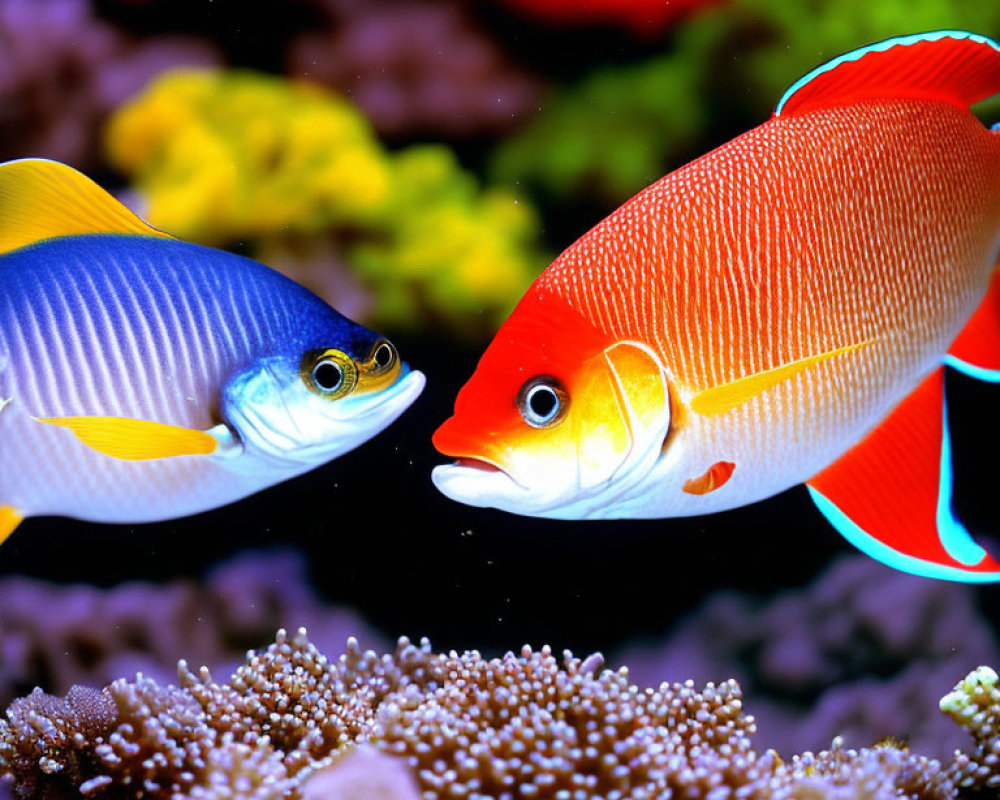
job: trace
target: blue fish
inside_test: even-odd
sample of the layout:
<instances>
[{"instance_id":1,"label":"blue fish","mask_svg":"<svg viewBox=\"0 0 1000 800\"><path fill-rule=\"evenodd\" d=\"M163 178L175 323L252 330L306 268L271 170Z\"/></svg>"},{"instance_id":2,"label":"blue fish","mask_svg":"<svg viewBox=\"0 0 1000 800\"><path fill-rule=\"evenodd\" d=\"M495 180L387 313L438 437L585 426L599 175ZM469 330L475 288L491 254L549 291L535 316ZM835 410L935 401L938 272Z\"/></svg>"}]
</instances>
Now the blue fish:
<instances>
[{"instance_id":1,"label":"blue fish","mask_svg":"<svg viewBox=\"0 0 1000 800\"><path fill-rule=\"evenodd\" d=\"M93 521L131 523L179 517L226 504L317 467L368 440L395 420L421 393L425 377L401 361L394 346L382 336L347 319L309 291L266 266L243 257L178 240L147 225L87 177L58 162L30 159L0 164L0 543L29 515L63 515Z\"/></svg>"}]
</instances>

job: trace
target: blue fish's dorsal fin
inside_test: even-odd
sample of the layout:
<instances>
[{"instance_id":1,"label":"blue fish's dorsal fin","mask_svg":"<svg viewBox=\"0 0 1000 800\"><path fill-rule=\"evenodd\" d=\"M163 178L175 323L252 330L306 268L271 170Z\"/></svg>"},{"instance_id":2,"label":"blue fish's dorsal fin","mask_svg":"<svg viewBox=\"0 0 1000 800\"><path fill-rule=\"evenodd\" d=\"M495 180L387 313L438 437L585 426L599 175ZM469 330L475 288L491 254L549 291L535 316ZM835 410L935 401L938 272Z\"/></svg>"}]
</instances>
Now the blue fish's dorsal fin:
<instances>
[{"instance_id":1,"label":"blue fish's dorsal fin","mask_svg":"<svg viewBox=\"0 0 1000 800\"><path fill-rule=\"evenodd\" d=\"M838 57L805 75L787 91L775 109L774 116L787 116L821 108L873 99L908 98L946 101L964 108L1000 92L1000 45L986 37L962 31L938 31L893 38L867 46Z\"/></svg>"},{"instance_id":2,"label":"blue fish's dorsal fin","mask_svg":"<svg viewBox=\"0 0 1000 800\"><path fill-rule=\"evenodd\" d=\"M41 159L23 159L0 164L0 254L53 237L97 233L124 233L173 238L147 224L102 188L78 171L58 162Z\"/></svg>"}]
</instances>

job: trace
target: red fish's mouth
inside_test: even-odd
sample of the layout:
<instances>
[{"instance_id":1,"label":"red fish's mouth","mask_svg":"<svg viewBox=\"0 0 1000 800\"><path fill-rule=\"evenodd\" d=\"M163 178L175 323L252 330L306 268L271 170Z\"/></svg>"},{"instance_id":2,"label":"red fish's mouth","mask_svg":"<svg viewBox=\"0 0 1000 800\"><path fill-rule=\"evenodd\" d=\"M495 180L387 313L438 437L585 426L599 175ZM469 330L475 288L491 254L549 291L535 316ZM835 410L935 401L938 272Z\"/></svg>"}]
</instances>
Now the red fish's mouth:
<instances>
[{"instance_id":1,"label":"red fish's mouth","mask_svg":"<svg viewBox=\"0 0 1000 800\"><path fill-rule=\"evenodd\" d=\"M485 472L504 472L501 468L489 462L477 458L465 457L460 457L455 460L454 465L465 468L478 470Z\"/></svg>"},{"instance_id":2,"label":"red fish's mouth","mask_svg":"<svg viewBox=\"0 0 1000 800\"><path fill-rule=\"evenodd\" d=\"M432 436L432 443L439 452L454 459L453 466L484 472L505 472L502 466L493 459L479 437L468 433L466 426L460 425L452 416L442 424Z\"/></svg>"}]
</instances>

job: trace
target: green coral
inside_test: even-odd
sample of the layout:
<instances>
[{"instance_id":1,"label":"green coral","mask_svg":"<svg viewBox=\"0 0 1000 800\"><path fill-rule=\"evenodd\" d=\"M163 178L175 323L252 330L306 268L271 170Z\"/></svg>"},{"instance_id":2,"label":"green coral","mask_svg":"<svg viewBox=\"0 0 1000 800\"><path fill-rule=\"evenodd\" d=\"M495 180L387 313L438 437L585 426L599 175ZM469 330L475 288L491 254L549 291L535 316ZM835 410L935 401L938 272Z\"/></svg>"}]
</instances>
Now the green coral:
<instances>
[{"instance_id":1,"label":"green coral","mask_svg":"<svg viewBox=\"0 0 1000 800\"><path fill-rule=\"evenodd\" d=\"M483 189L444 146L419 145L391 154L375 137L366 119L348 101L315 86L249 72L184 70L167 73L114 114L106 138L110 161L134 180L151 223L186 239L220 247L238 242L259 257L268 256L279 270L286 256L289 270L304 252L313 265L292 275L328 295L322 288L346 283L308 272L344 268L367 292L369 320L398 328L425 324L427 315L457 331L491 328L520 296L546 260L537 248L539 225L534 209L514 192L504 188Z\"/></svg>"},{"instance_id":2,"label":"green coral","mask_svg":"<svg viewBox=\"0 0 1000 800\"><path fill-rule=\"evenodd\" d=\"M512 184L524 184L561 200L593 198L610 209L695 154L764 120L793 81L823 62L864 45L895 36L940 29L968 30L991 36L1000 35L1000 3L964 0L730 0L690 18L680 27L667 54L636 65L604 67L572 86L564 87L531 123L495 150L491 166L494 177ZM987 117L1000 114L1000 105L983 110Z\"/></svg>"},{"instance_id":3,"label":"green coral","mask_svg":"<svg viewBox=\"0 0 1000 800\"><path fill-rule=\"evenodd\" d=\"M975 0L882 0L876 3L869 0L812 0L808 2L774 2L770 0L734 0L731 5L730 22L733 32L748 34L755 30L760 41L746 52L742 60L747 85L757 96L757 110L763 112L774 105L795 79L832 58L870 43L897 36L936 30L966 30L993 36L1000 34L1000 4L979 2Z\"/></svg>"},{"instance_id":4,"label":"green coral","mask_svg":"<svg viewBox=\"0 0 1000 800\"><path fill-rule=\"evenodd\" d=\"M696 71L675 57L662 57L640 65L596 73L554 100L525 132L499 147L492 166L498 179L514 182L522 179L557 194L596 195L616 202L661 176L672 151L694 138L704 125L704 106L698 101Z\"/></svg>"}]
</instances>

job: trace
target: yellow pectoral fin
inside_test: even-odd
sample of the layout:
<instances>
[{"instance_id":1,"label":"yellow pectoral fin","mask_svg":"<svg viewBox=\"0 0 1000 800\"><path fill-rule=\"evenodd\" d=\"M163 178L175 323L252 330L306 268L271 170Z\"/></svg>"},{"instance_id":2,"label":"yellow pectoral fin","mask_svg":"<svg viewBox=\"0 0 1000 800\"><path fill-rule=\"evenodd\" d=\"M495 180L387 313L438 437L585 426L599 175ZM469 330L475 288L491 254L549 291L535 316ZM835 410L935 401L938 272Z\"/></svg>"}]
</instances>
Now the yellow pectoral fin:
<instances>
[{"instance_id":1,"label":"yellow pectoral fin","mask_svg":"<svg viewBox=\"0 0 1000 800\"><path fill-rule=\"evenodd\" d=\"M80 234L105 233L126 233L171 238L168 234L151 227L98 185L78 171L58 162L41 159L24 159L0 164L0 254L53 237Z\"/></svg>"},{"instance_id":2,"label":"yellow pectoral fin","mask_svg":"<svg viewBox=\"0 0 1000 800\"><path fill-rule=\"evenodd\" d=\"M220 443L209 432L143 420L118 417L81 416L70 417L36 418L37 421L70 429L80 442L101 453L122 460L151 460L186 455L205 455L214 453Z\"/></svg>"},{"instance_id":3,"label":"yellow pectoral fin","mask_svg":"<svg viewBox=\"0 0 1000 800\"><path fill-rule=\"evenodd\" d=\"M693 397L690 402L691 410L704 416L713 416L727 412L745 403L766 390L820 362L873 344L874 340L870 340L849 345L821 354L807 357L732 381L706 390Z\"/></svg>"},{"instance_id":4,"label":"yellow pectoral fin","mask_svg":"<svg viewBox=\"0 0 1000 800\"><path fill-rule=\"evenodd\" d=\"M17 527L24 517L13 507L0 505L0 543L3 543L7 538Z\"/></svg>"}]
</instances>

